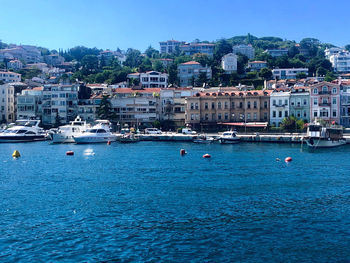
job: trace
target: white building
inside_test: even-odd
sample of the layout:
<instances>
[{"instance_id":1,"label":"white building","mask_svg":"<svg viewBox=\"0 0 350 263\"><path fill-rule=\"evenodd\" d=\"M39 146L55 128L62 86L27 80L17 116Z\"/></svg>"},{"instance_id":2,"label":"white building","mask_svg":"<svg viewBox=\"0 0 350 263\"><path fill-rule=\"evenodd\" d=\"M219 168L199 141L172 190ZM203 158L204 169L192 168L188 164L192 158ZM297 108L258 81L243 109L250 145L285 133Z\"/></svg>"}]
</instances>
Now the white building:
<instances>
[{"instance_id":1,"label":"white building","mask_svg":"<svg viewBox=\"0 0 350 263\"><path fill-rule=\"evenodd\" d=\"M346 72L350 72L350 52L339 52L339 53L331 55L330 55L329 59L332 64L333 68L334 68L335 72L346 73Z\"/></svg>"},{"instance_id":2,"label":"white building","mask_svg":"<svg viewBox=\"0 0 350 263\"><path fill-rule=\"evenodd\" d=\"M224 55L221 60L221 66L223 70L224 70L226 74L230 74L236 71L237 71L237 55L232 53L231 53Z\"/></svg>"},{"instance_id":3,"label":"white building","mask_svg":"<svg viewBox=\"0 0 350 263\"><path fill-rule=\"evenodd\" d=\"M190 62L183 63L178 65L178 75L180 82L180 86L183 87L193 86L194 84L193 82L199 77L201 73L206 75L206 77L208 80L212 78L212 72L211 67L205 66L207 67L204 67L199 63L195 61L188 61Z\"/></svg>"},{"instance_id":4,"label":"white building","mask_svg":"<svg viewBox=\"0 0 350 263\"><path fill-rule=\"evenodd\" d=\"M21 81L21 74L16 73L12 72L4 72L0 71L0 81L3 81L4 83L19 82Z\"/></svg>"},{"instance_id":5,"label":"white building","mask_svg":"<svg viewBox=\"0 0 350 263\"><path fill-rule=\"evenodd\" d=\"M9 60L11 61L7 62L7 68L10 69L18 70L23 68L23 63L19 60Z\"/></svg>"},{"instance_id":6,"label":"white building","mask_svg":"<svg viewBox=\"0 0 350 263\"><path fill-rule=\"evenodd\" d=\"M160 53L163 54L171 54L177 52L175 51L180 51L180 46L186 43L184 41L170 40L169 40L167 41L160 42Z\"/></svg>"},{"instance_id":7,"label":"white building","mask_svg":"<svg viewBox=\"0 0 350 263\"><path fill-rule=\"evenodd\" d=\"M259 71L263 68L267 68L267 62L265 61L250 61L252 62L248 62L248 68L254 71Z\"/></svg>"},{"instance_id":8,"label":"white building","mask_svg":"<svg viewBox=\"0 0 350 263\"><path fill-rule=\"evenodd\" d=\"M127 75L128 79L138 79L142 88L164 88L168 86L168 74L154 71L147 71L149 72L141 73L132 73Z\"/></svg>"},{"instance_id":9,"label":"white building","mask_svg":"<svg viewBox=\"0 0 350 263\"><path fill-rule=\"evenodd\" d=\"M290 95L290 92L285 91L281 91L279 92L275 91L271 93L270 98L270 125L277 127L280 127L281 123L282 123L283 119L289 116Z\"/></svg>"},{"instance_id":10,"label":"white building","mask_svg":"<svg viewBox=\"0 0 350 263\"><path fill-rule=\"evenodd\" d=\"M339 53L343 51L343 49L341 48L335 47L331 47L333 48L329 48L325 49L325 57L328 59L330 59L331 56Z\"/></svg>"},{"instance_id":11,"label":"white building","mask_svg":"<svg viewBox=\"0 0 350 263\"><path fill-rule=\"evenodd\" d=\"M44 85L43 92L42 115L42 121L43 125L54 125L56 121L56 116L59 115L61 124L67 123L75 118L77 114L78 94L78 86L74 85Z\"/></svg>"},{"instance_id":12,"label":"white building","mask_svg":"<svg viewBox=\"0 0 350 263\"><path fill-rule=\"evenodd\" d=\"M14 92L14 88L15 87L10 84L3 84L5 85L0 85L0 122L2 123L7 122L5 123L10 123L15 121L15 105Z\"/></svg>"},{"instance_id":13,"label":"white building","mask_svg":"<svg viewBox=\"0 0 350 263\"><path fill-rule=\"evenodd\" d=\"M251 44L247 45L242 44L240 45L234 45L232 51L233 54L241 54L246 56L250 59L253 59L255 56L255 51Z\"/></svg>"},{"instance_id":14,"label":"white building","mask_svg":"<svg viewBox=\"0 0 350 263\"><path fill-rule=\"evenodd\" d=\"M35 87L37 88L21 90L23 92L19 95L17 95L17 114L16 112L17 119L23 119L40 118L41 116L41 104L43 96L43 87Z\"/></svg>"},{"instance_id":15,"label":"white building","mask_svg":"<svg viewBox=\"0 0 350 263\"><path fill-rule=\"evenodd\" d=\"M287 68L285 69L273 69L272 72L274 79L296 79L298 73L305 73L307 77L308 73L308 68Z\"/></svg>"}]
</instances>

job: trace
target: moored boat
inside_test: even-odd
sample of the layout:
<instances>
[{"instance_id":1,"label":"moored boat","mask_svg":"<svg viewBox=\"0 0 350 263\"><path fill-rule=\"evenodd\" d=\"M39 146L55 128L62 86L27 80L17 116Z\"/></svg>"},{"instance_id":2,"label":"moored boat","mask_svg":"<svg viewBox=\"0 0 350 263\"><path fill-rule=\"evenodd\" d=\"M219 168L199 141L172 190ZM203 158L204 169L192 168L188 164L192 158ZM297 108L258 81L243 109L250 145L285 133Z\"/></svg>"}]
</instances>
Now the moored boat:
<instances>
[{"instance_id":1,"label":"moored boat","mask_svg":"<svg viewBox=\"0 0 350 263\"><path fill-rule=\"evenodd\" d=\"M240 142L240 138L237 136L237 132L233 131L225 131L227 132L223 132L223 133L219 138L219 142L222 144L235 144Z\"/></svg>"},{"instance_id":2,"label":"moored boat","mask_svg":"<svg viewBox=\"0 0 350 263\"><path fill-rule=\"evenodd\" d=\"M0 142L24 142L41 141L46 140L46 134L44 130L40 127L39 128L40 120L17 120L15 124L7 129L3 130L0 134Z\"/></svg>"},{"instance_id":3,"label":"moored boat","mask_svg":"<svg viewBox=\"0 0 350 263\"><path fill-rule=\"evenodd\" d=\"M106 120L96 120L97 125L95 125L91 128L86 129L86 131L80 133L72 136L75 142L79 144L100 143L112 142L116 141L117 137L117 136L113 134L110 130L110 122Z\"/></svg>"},{"instance_id":4,"label":"moored boat","mask_svg":"<svg viewBox=\"0 0 350 263\"><path fill-rule=\"evenodd\" d=\"M206 135L200 135L193 137L193 142L196 143L210 143L214 142L215 139L212 137L210 137Z\"/></svg>"},{"instance_id":5,"label":"moored boat","mask_svg":"<svg viewBox=\"0 0 350 263\"><path fill-rule=\"evenodd\" d=\"M85 131L90 127L86 122L81 120L80 116L77 116L75 120L73 121L68 125L61 126L55 131L49 134L52 139L52 143L73 143L75 142L73 138L74 135L78 135Z\"/></svg>"},{"instance_id":6,"label":"moored boat","mask_svg":"<svg viewBox=\"0 0 350 263\"><path fill-rule=\"evenodd\" d=\"M139 142L140 140L139 136L136 135L132 133L128 133L130 134L125 134L121 137L120 137L119 141L122 143L132 143Z\"/></svg>"},{"instance_id":7,"label":"moored boat","mask_svg":"<svg viewBox=\"0 0 350 263\"><path fill-rule=\"evenodd\" d=\"M343 130L342 126L336 125L334 125L324 126L317 122L314 123L310 124L309 123L307 130L307 136L304 138L306 142L308 147L313 148L327 148L340 146L346 144L346 140L343 137Z\"/></svg>"}]
</instances>

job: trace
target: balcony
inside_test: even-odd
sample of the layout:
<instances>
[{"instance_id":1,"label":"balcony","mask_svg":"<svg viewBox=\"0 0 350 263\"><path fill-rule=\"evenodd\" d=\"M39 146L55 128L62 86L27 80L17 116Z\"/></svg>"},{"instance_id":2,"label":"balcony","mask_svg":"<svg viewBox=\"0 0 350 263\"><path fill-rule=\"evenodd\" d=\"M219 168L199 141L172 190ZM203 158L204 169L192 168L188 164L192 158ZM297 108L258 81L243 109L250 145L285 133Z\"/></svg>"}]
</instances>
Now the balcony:
<instances>
[{"instance_id":1,"label":"balcony","mask_svg":"<svg viewBox=\"0 0 350 263\"><path fill-rule=\"evenodd\" d=\"M277 107L285 107L289 105L284 104L276 104L272 106Z\"/></svg>"},{"instance_id":2,"label":"balcony","mask_svg":"<svg viewBox=\"0 0 350 263\"><path fill-rule=\"evenodd\" d=\"M319 106L330 106L330 103L320 103Z\"/></svg>"},{"instance_id":3,"label":"balcony","mask_svg":"<svg viewBox=\"0 0 350 263\"><path fill-rule=\"evenodd\" d=\"M320 90L319 95L326 95L331 94L331 91L321 91Z\"/></svg>"}]
</instances>

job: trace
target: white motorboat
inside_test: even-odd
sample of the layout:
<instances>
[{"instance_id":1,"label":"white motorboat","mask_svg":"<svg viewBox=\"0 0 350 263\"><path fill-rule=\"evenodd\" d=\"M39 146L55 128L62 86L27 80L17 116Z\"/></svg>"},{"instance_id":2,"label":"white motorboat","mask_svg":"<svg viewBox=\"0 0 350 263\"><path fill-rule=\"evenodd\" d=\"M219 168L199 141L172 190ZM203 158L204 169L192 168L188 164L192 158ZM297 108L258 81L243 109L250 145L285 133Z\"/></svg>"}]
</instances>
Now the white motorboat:
<instances>
[{"instance_id":1,"label":"white motorboat","mask_svg":"<svg viewBox=\"0 0 350 263\"><path fill-rule=\"evenodd\" d=\"M68 125L61 126L55 131L50 134L50 135L52 139L52 143L74 143L75 141L73 138L74 135L78 135L82 133L87 130L90 126L86 122L81 120L80 116L77 116L75 120L73 121Z\"/></svg>"},{"instance_id":2,"label":"white motorboat","mask_svg":"<svg viewBox=\"0 0 350 263\"><path fill-rule=\"evenodd\" d=\"M304 138L309 148L327 148L340 146L346 144L346 140L343 137L343 127L338 125L322 126L320 123L316 122L308 125L307 134L308 135Z\"/></svg>"},{"instance_id":3,"label":"white motorboat","mask_svg":"<svg viewBox=\"0 0 350 263\"><path fill-rule=\"evenodd\" d=\"M237 136L237 132L233 131L225 131L227 132L223 132L221 136L219 138L219 142L222 144L235 144L240 142L240 138Z\"/></svg>"},{"instance_id":4,"label":"white motorboat","mask_svg":"<svg viewBox=\"0 0 350 263\"><path fill-rule=\"evenodd\" d=\"M17 120L15 124L12 126L0 132L0 142L24 142L41 141L46 140L46 134L44 130L40 127L39 128L40 120Z\"/></svg>"},{"instance_id":5,"label":"white motorboat","mask_svg":"<svg viewBox=\"0 0 350 263\"><path fill-rule=\"evenodd\" d=\"M214 142L214 138L213 137L209 137L206 135L200 135L193 137L193 142L196 143L210 143Z\"/></svg>"},{"instance_id":6,"label":"white motorboat","mask_svg":"<svg viewBox=\"0 0 350 263\"><path fill-rule=\"evenodd\" d=\"M119 142L124 143L132 143L139 142L140 140L139 136L136 135L132 133L127 133L129 134L124 134L124 135L120 137Z\"/></svg>"},{"instance_id":7,"label":"white motorboat","mask_svg":"<svg viewBox=\"0 0 350 263\"><path fill-rule=\"evenodd\" d=\"M96 120L97 125L95 125L91 128L86 129L86 131L80 133L72 136L75 142L79 144L97 143L101 143L112 142L117 140L117 136L111 133L110 128L110 122L106 120Z\"/></svg>"}]
</instances>

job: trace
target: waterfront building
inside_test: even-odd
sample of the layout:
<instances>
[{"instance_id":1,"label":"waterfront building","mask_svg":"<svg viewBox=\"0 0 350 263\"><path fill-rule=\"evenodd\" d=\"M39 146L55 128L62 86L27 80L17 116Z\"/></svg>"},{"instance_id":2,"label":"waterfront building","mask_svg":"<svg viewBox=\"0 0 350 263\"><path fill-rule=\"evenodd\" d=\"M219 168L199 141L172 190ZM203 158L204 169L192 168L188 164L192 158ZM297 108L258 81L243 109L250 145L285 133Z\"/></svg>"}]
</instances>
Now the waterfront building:
<instances>
[{"instance_id":1,"label":"waterfront building","mask_svg":"<svg viewBox=\"0 0 350 263\"><path fill-rule=\"evenodd\" d=\"M266 52L264 53L266 53L273 57L288 56L288 49L268 49L264 51Z\"/></svg>"},{"instance_id":2,"label":"waterfront building","mask_svg":"<svg viewBox=\"0 0 350 263\"><path fill-rule=\"evenodd\" d=\"M206 66L207 67L204 67L199 63L195 61L191 61L189 62L183 63L178 65L178 77L180 82L180 86L183 87L192 86L194 85L194 81L198 78L201 73L205 74L207 79L211 79L212 75L212 71L210 67Z\"/></svg>"},{"instance_id":3,"label":"waterfront building","mask_svg":"<svg viewBox=\"0 0 350 263\"><path fill-rule=\"evenodd\" d=\"M335 47L331 47L333 48L329 48L325 49L325 57L328 59L330 59L331 56L339 53L343 51L343 49L341 48Z\"/></svg>"},{"instance_id":4,"label":"waterfront building","mask_svg":"<svg viewBox=\"0 0 350 263\"><path fill-rule=\"evenodd\" d=\"M333 67L335 72L344 73L350 72L350 52L346 51L345 52L341 52L331 55L330 55L329 59L332 64Z\"/></svg>"},{"instance_id":5,"label":"waterfront building","mask_svg":"<svg viewBox=\"0 0 350 263\"><path fill-rule=\"evenodd\" d=\"M249 60L250 59L253 59L255 56L255 51L251 44L248 45L242 44L238 45L234 45L232 49L232 53L238 55L236 54L241 54L247 56Z\"/></svg>"},{"instance_id":6,"label":"waterfront building","mask_svg":"<svg viewBox=\"0 0 350 263\"><path fill-rule=\"evenodd\" d=\"M202 43L194 42L192 43L187 43L180 45L180 51L184 53L186 55L191 56L197 53L200 53L205 54L211 57L213 56L215 44L207 43Z\"/></svg>"},{"instance_id":7,"label":"waterfront building","mask_svg":"<svg viewBox=\"0 0 350 263\"><path fill-rule=\"evenodd\" d=\"M291 89L290 98L290 116L294 116L298 119L301 119L305 121L303 122L309 123L310 121L310 95L309 90L307 87L299 86Z\"/></svg>"},{"instance_id":8,"label":"waterfront building","mask_svg":"<svg viewBox=\"0 0 350 263\"><path fill-rule=\"evenodd\" d=\"M42 102L43 94L43 87L36 87L32 89L24 89L19 95L18 94L16 99L17 103L16 107L17 109L16 115L17 119L32 119L41 118L42 110L41 106Z\"/></svg>"},{"instance_id":9,"label":"waterfront building","mask_svg":"<svg viewBox=\"0 0 350 263\"><path fill-rule=\"evenodd\" d=\"M341 84L341 87L342 89L340 93L340 124L347 128L350 128L350 84L349 82L344 82L345 85Z\"/></svg>"},{"instance_id":10,"label":"waterfront building","mask_svg":"<svg viewBox=\"0 0 350 263\"><path fill-rule=\"evenodd\" d=\"M269 122L270 95L271 91L256 90L246 91L241 91L225 89L224 91L214 92L199 92L192 96L186 98L186 108L185 121L195 129L215 129L217 124L234 122L238 123L257 122Z\"/></svg>"},{"instance_id":11,"label":"waterfront building","mask_svg":"<svg viewBox=\"0 0 350 263\"><path fill-rule=\"evenodd\" d=\"M14 86L8 83L9 84L6 84L0 85L0 122L2 123L6 122L7 123L14 122L15 120L15 97L14 99L15 90Z\"/></svg>"},{"instance_id":12,"label":"waterfront building","mask_svg":"<svg viewBox=\"0 0 350 263\"><path fill-rule=\"evenodd\" d=\"M8 62L7 63L7 69L9 69L18 70L23 68L23 64L20 60L14 59L16 60L11 60Z\"/></svg>"},{"instance_id":13,"label":"waterfront building","mask_svg":"<svg viewBox=\"0 0 350 263\"><path fill-rule=\"evenodd\" d=\"M231 53L224 55L221 60L221 66L222 68L225 72L225 74L230 74L236 71L237 71L237 55L232 53Z\"/></svg>"},{"instance_id":14,"label":"waterfront building","mask_svg":"<svg viewBox=\"0 0 350 263\"><path fill-rule=\"evenodd\" d=\"M132 73L127 75L128 80L129 79L138 79L142 88L164 88L168 86L168 74L155 71L147 71L149 72L141 73Z\"/></svg>"},{"instance_id":15,"label":"waterfront building","mask_svg":"<svg viewBox=\"0 0 350 263\"><path fill-rule=\"evenodd\" d=\"M178 52L180 52L180 46L186 43L183 41L172 40L168 40L168 41L159 42L160 44L160 53L163 54L172 54Z\"/></svg>"},{"instance_id":16,"label":"waterfront building","mask_svg":"<svg viewBox=\"0 0 350 263\"><path fill-rule=\"evenodd\" d=\"M272 70L273 78L276 79L296 79L298 73L306 73L304 74L308 75L308 68L287 68L285 69L274 69Z\"/></svg>"},{"instance_id":17,"label":"waterfront building","mask_svg":"<svg viewBox=\"0 0 350 263\"><path fill-rule=\"evenodd\" d=\"M310 86L310 120L311 122L317 119L321 119L329 123L334 122L340 124L340 85L334 84L327 82L321 82Z\"/></svg>"},{"instance_id":18,"label":"waterfront building","mask_svg":"<svg viewBox=\"0 0 350 263\"><path fill-rule=\"evenodd\" d=\"M120 88L116 89L110 99L111 105L116 117L115 120L118 121L122 128L126 124L130 126L139 127L151 127L154 121L159 120L160 104L160 88L130 89L132 88Z\"/></svg>"},{"instance_id":19,"label":"waterfront building","mask_svg":"<svg viewBox=\"0 0 350 263\"><path fill-rule=\"evenodd\" d=\"M248 68L253 71L259 71L263 68L267 68L267 62L265 61L250 61L252 62L248 62Z\"/></svg>"},{"instance_id":20,"label":"waterfront building","mask_svg":"<svg viewBox=\"0 0 350 263\"><path fill-rule=\"evenodd\" d=\"M276 90L271 93L270 98L270 125L276 127L280 127L281 123L282 123L283 119L289 117L290 113L289 114L290 96L291 92L289 91L280 91Z\"/></svg>"},{"instance_id":21,"label":"waterfront building","mask_svg":"<svg viewBox=\"0 0 350 263\"><path fill-rule=\"evenodd\" d=\"M77 107L77 110L78 114L81 118L83 120L89 123L94 122L97 118L97 112L102 99L102 93L98 94L92 94L90 98L86 99L79 99Z\"/></svg>"},{"instance_id":22,"label":"waterfront building","mask_svg":"<svg viewBox=\"0 0 350 263\"><path fill-rule=\"evenodd\" d=\"M5 82L3 83L20 82L21 80L21 74L16 73L7 71L0 71L0 81Z\"/></svg>"},{"instance_id":23,"label":"waterfront building","mask_svg":"<svg viewBox=\"0 0 350 263\"><path fill-rule=\"evenodd\" d=\"M185 118L186 98L194 95L197 91L193 89L189 88L167 88L160 90L160 98L161 104L160 121L168 121L172 122L172 128L185 126Z\"/></svg>"},{"instance_id":24,"label":"waterfront building","mask_svg":"<svg viewBox=\"0 0 350 263\"><path fill-rule=\"evenodd\" d=\"M77 114L78 94L78 85L69 85L49 84L44 86L43 90L42 111L42 121L43 125L51 126L55 124L57 116L58 115L62 124L64 124L74 120Z\"/></svg>"}]
</instances>

